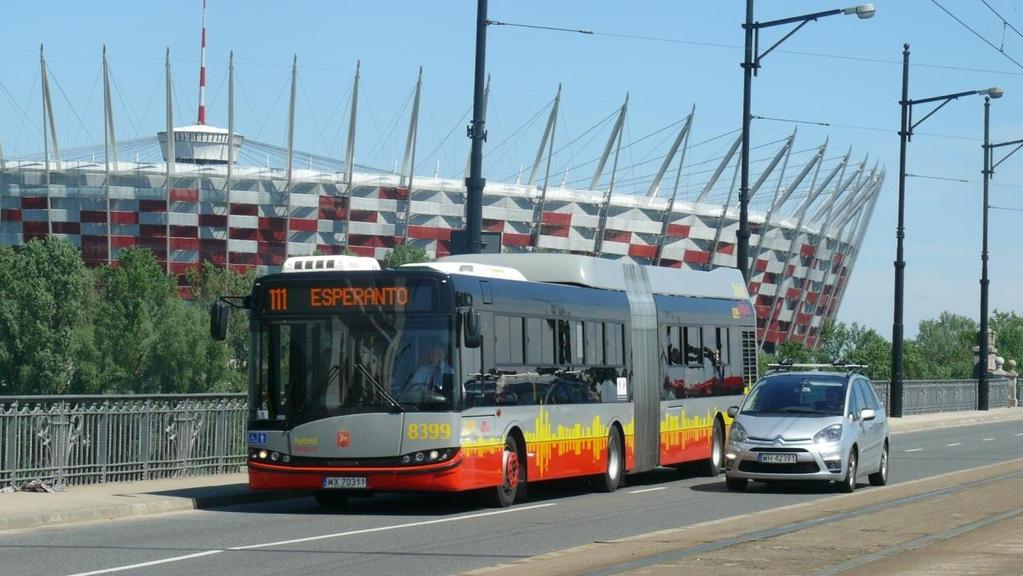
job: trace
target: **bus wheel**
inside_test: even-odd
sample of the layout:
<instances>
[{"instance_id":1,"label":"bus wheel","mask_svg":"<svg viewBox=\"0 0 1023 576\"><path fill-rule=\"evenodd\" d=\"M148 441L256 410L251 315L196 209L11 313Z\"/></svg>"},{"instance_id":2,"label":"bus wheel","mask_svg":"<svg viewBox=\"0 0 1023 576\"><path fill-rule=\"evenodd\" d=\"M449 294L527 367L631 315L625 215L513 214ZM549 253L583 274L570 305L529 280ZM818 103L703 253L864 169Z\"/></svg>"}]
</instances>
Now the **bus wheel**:
<instances>
[{"instance_id":1,"label":"bus wheel","mask_svg":"<svg viewBox=\"0 0 1023 576\"><path fill-rule=\"evenodd\" d=\"M338 511L344 509L347 503L348 495L342 492L327 490L318 490L313 493L317 502L323 509L330 511Z\"/></svg>"},{"instance_id":2,"label":"bus wheel","mask_svg":"<svg viewBox=\"0 0 1023 576\"><path fill-rule=\"evenodd\" d=\"M517 443L513 436L507 436L502 456L502 485L493 488L487 489L486 493L488 502L491 506L503 508L512 505L515 500L520 486L524 481L524 470L520 461Z\"/></svg>"},{"instance_id":3,"label":"bus wheel","mask_svg":"<svg viewBox=\"0 0 1023 576\"><path fill-rule=\"evenodd\" d=\"M712 440L711 457L699 463L699 471L702 476L714 477L719 474L723 464L724 442L724 436L721 421L715 417L712 434Z\"/></svg>"},{"instance_id":4,"label":"bus wheel","mask_svg":"<svg viewBox=\"0 0 1023 576\"><path fill-rule=\"evenodd\" d=\"M620 486L622 479L624 467L623 446L621 435L617 427L612 426L607 440L606 467L606 471L594 479L594 486L598 492L608 493L613 492Z\"/></svg>"}]
</instances>

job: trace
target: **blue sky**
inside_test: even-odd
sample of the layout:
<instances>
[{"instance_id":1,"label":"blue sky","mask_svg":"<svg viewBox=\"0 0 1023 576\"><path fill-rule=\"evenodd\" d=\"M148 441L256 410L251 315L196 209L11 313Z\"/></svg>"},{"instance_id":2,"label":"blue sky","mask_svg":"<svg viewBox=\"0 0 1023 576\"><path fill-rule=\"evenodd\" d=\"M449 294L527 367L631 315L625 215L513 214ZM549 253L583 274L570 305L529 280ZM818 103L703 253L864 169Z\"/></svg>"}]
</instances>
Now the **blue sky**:
<instances>
[{"instance_id":1,"label":"blue sky","mask_svg":"<svg viewBox=\"0 0 1023 576\"><path fill-rule=\"evenodd\" d=\"M606 119L631 95L621 162L620 193L644 192L643 176L654 172L674 133L657 131L679 121L696 105L691 164L720 156L741 123L742 0L645 2L490 0L489 18L503 22L592 30L593 36L496 25L488 28L487 67L493 86L487 126L485 177L507 181L532 160L557 83L564 85L556 148L568 143L552 163L558 179L587 180L611 127ZM227 51L235 50L238 130L251 139L284 145L291 57L298 56L299 80L295 148L339 157L344 149L348 100L356 61L363 63L356 162L390 169L401 156L417 69L423 67L423 99L416 172L460 175L469 148L464 129L471 104L476 4L470 0L435 2L286 2L210 0L208 15L208 122L226 127ZM1023 66L1023 38L1023 7L1012 0L879 0L873 20L841 16L810 23L766 58L753 86L754 115L831 125L800 124L796 149L804 155L830 137L827 158L840 157L851 145L854 159L879 159L888 175L838 319L863 324L890 338L896 225L902 44L911 43L910 97L916 99L1000 85L1007 95L992 103L992 141L1022 139ZM102 142L101 45L106 44L117 94L114 106L119 140L150 136L164 126L163 57L169 46L175 82L176 125L194 121L198 80L200 1L113 1L14 3L5 9L7 26L0 42L0 139L6 157L36 154L41 150L38 51L45 44L62 150ZM943 310L978 318L981 228L982 97L954 101L920 126L909 147L907 172L924 177L907 178L905 320L907 336L915 336L919 320L936 318ZM990 211L990 309L1023 311L1019 297L1023 276L1017 231L1023 226L1023 212L997 209ZM1000 165L991 186L991 205L1023 210L1023 152ZM759 1L755 17L761 21L848 6L841 2L799 0ZM752 125L753 160L770 156L797 123L760 119ZM686 177L679 195L686 197L707 175ZM764 30L762 46L775 41L785 30ZM949 16L941 6L962 20L975 34Z\"/></svg>"}]
</instances>

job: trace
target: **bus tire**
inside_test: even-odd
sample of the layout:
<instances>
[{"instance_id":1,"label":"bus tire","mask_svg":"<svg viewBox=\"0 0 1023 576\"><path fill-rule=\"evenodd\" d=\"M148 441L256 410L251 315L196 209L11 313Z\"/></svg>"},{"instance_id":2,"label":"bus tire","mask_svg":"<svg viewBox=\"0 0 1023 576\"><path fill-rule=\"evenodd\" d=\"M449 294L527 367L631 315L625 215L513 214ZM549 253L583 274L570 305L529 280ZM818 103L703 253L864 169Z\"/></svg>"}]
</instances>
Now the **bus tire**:
<instances>
[{"instance_id":1,"label":"bus tire","mask_svg":"<svg viewBox=\"0 0 1023 576\"><path fill-rule=\"evenodd\" d=\"M614 492L620 486L624 471L624 453L623 444L620 431L616 426L611 426L611 430L608 436L607 447L606 469L604 473L598 476L596 479L595 485L598 492L607 493Z\"/></svg>"},{"instance_id":2,"label":"bus tire","mask_svg":"<svg viewBox=\"0 0 1023 576\"><path fill-rule=\"evenodd\" d=\"M348 496L346 493L329 490L316 490L313 495L320 507L328 511L337 511L342 510L346 507Z\"/></svg>"},{"instance_id":3,"label":"bus tire","mask_svg":"<svg viewBox=\"0 0 1023 576\"><path fill-rule=\"evenodd\" d=\"M525 471L523 467L524 463L520 459L517 442L514 436L510 435L506 438L502 456L501 474L502 484L493 488L485 489L484 493L488 504L493 507L503 508L512 505L516 499L520 485L524 483Z\"/></svg>"},{"instance_id":4,"label":"bus tire","mask_svg":"<svg viewBox=\"0 0 1023 576\"><path fill-rule=\"evenodd\" d=\"M724 437L722 424L720 419L715 418L712 433L712 441L711 458L699 462L699 472L701 476L716 477L720 472L723 465L724 443Z\"/></svg>"}]
</instances>

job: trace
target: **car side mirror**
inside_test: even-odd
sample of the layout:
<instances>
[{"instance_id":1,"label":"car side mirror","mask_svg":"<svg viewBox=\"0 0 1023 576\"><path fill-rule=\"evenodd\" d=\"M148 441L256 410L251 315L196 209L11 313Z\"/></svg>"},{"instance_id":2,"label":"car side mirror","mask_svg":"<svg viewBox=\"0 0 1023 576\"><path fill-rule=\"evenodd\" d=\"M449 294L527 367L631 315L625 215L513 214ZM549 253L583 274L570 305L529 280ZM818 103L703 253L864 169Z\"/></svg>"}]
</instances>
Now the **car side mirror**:
<instances>
[{"instance_id":1,"label":"car side mirror","mask_svg":"<svg viewBox=\"0 0 1023 576\"><path fill-rule=\"evenodd\" d=\"M737 406L732 406L727 409L727 413L730 418L735 418L737 415L739 411L739 407Z\"/></svg>"},{"instance_id":2,"label":"car side mirror","mask_svg":"<svg viewBox=\"0 0 1023 576\"><path fill-rule=\"evenodd\" d=\"M860 412L860 417L863 421L874 420L876 416L875 410L871 409L862 409Z\"/></svg>"},{"instance_id":3,"label":"car side mirror","mask_svg":"<svg viewBox=\"0 0 1023 576\"><path fill-rule=\"evenodd\" d=\"M213 303L210 312L210 331L211 337L215 340L222 341L226 339L230 310L230 306L225 302L218 300Z\"/></svg>"}]
</instances>

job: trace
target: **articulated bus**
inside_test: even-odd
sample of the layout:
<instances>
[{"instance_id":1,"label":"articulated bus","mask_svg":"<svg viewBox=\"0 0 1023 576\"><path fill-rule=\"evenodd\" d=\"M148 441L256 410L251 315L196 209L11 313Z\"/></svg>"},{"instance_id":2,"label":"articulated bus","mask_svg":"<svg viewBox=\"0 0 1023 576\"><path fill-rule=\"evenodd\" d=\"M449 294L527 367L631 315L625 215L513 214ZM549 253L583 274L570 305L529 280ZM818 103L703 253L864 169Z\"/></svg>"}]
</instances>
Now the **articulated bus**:
<instances>
[{"instance_id":1,"label":"articulated bus","mask_svg":"<svg viewBox=\"0 0 1023 576\"><path fill-rule=\"evenodd\" d=\"M627 473L694 464L712 476L721 469L728 407L737 404L756 376L755 315L741 277L736 270L693 271L662 268L568 254L479 254L447 257L431 263L380 271L372 259L338 256L290 257L281 272L258 278L249 296L236 300L224 297L212 310L211 329L215 337L224 337L229 301L249 310L251 336L247 466L252 489L308 489L325 508L343 505L349 497L389 491L481 493L493 506L507 506L525 496L528 482L588 476L599 491L615 491Z\"/></svg>"}]
</instances>

